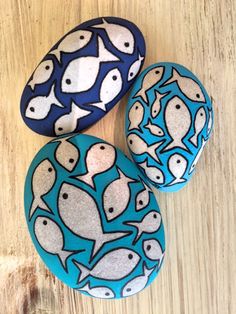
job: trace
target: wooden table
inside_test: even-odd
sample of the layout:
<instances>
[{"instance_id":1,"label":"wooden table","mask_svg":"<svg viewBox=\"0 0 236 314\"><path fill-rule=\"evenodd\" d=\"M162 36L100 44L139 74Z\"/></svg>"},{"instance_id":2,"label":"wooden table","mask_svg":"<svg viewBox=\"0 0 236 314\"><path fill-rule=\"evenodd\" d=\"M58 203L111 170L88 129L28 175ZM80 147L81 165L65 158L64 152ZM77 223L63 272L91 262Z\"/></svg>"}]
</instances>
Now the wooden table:
<instances>
[{"instance_id":1,"label":"wooden table","mask_svg":"<svg viewBox=\"0 0 236 314\"><path fill-rule=\"evenodd\" d=\"M218 314L236 313L236 123L236 5L235 0L138 0L100 1L58 0L45 1L33 0L2 0L0 6L0 47L1 65L0 69L1 137L0 258L0 313L97 313L122 314L126 313L195 314ZM197 173L187 187L175 194L156 193L163 216L166 231L167 245L167 252L164 266L159 276L151 286L141 293L128 299L115 301L97 300L83 296L67 287L50 274L36 252L31 242L25 221L23 203L23 189L26 172L34 155L49 139L36 134L24 125L19 112L19 102L24 85L37 64L53 44L66 32L78 24L94 17L108 15L124 17L136 23L141 29L146 39L147 51L146 66L158 61L171 61L183 64L192 70L202 81L212 98L215 110L215 126L213 135L197 167ZM127 95L107 116L86 132L111 142L127 152L123 128Z\"/></svg>"}]
</instances>

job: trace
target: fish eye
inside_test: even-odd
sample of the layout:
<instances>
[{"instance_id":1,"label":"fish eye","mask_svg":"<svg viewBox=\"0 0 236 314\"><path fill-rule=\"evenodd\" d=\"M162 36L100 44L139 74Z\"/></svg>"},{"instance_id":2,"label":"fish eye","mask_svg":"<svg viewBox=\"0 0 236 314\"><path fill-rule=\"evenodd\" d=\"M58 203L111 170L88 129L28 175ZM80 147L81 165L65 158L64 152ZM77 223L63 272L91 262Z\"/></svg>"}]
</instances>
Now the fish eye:
<instances>
[{"instance_id":1,"label":"fish eye","mask_svg":"<svg viewBox=\"0 0 236 314\"><path fill-rule=\"evenodd\" d=\"M69 160L69 163L73 163L74 161L73 157L72 159L71 157Z\"/></svg>"},{"instance_id":2,"label":"fish eye","mask_svg":"<svg viewBox=\"0 0 236 314\"><path fill-rule=\"evenodd\" d=\"M179 159L175 162L180 163L181 161Z\"/></svg>"},{"instance_id":3,"label":"fish eye","mask_svg":"<svg viewBox=\"0 0 236 314\"><path fill-rule=\"evenodd\" d=\"M117 76L115 75L113 76L112 77L112 78L114 81L117 80Z\"/></svg>"},{"instance_id":4,"label":"fish eye","mask_svg":"<svg viewBox=\"0 0 236 314\"><path fill-rule=\"evenodd\" d=\"M127 288L126 291L129 292L131 291L131 288Z\"/></svg>"},{"instance_id":5,"label":"fish eye","mask_svg":"<svg viewBox=\"0 0 236 314\"><path fill-rule=\"evenodd\" d=\"M158 112L156 111L158 110L154 110L154 113Z\"/></svg>"},{"instance_id":6,"label":"fish eye","mask_svg":"<svg viewBox=\"0 0 236 314\"><path fill-rule=\"evenodd\" d=\"M153 218L156 219L157 218L157 214L155 214L157 213L153 214Z\"/></svg>"},{"instance_id":7,"label":"fish eye","mask_svg":"<svg viewBox=\"0 0 236 314\"><path fill-rule=\"evenodd\" d=\"M203 113L200 113L200 116L203 116Z\"/></svg>"},{"instance_id":8,"label":"fish eye","mask_svg":"<svg viewBox=\"0 0 236 314\"><path fill-rule=\"evenodd\" d=\"M47 225L47 221L45 220L43 220L43 225Z\"/></svg>"},{"instance_id":9,"label":"fish eye","mask_svg":"<svg viewBox=\"0 0 236 314\"><path fill-rule=\"evenodd\" d=\"M198 93L197 92L196 96L199 100L200 97L200 94Z\"/></svg>"},{"instance_id":10,"label":"fish eye","mask_svg":"<svg viewBox=\"0 0 236 314\"><path fill-rule=\"evenodd\" d=\"M124 45L125 47L129 47L130 43L129 45L129 42L125 42Z\"/></svg>"},{"instance_id":11,"label":"fish eye","mask_svg":"<svg viewBox=\"0 0 236 314\"><path fill-rule=\"evenodd\" d=\"M139 200L139 204L142 205L143 205L143 201L141 200Z\"/></svg>"},{"instance_id":12,"label":"fish eye","mask_svg":"<svg viewBox=\"0 0 236 314\"><path fill-rule=\"evenodd\" d=\"M51 69L50 68L50 66L48 65L44 68L47 70Z\"/></svg>"},{"instance_id":13,"label":"fish eye","mask_svg":"<svg viewBox=\"0 0 236 314\"><path fill-rule=\"evenodd\" d=\"M160 131L158 131L158 134L162 134L162 132Z\"/></svg>"},{"instance_id":14,"label":"fish eye","mask_svg":"<svg viewBox=\"0 0 236 314\"><path fill-rule=\"evenodd\" d=\"M31 112L35 112L35 108L33 107L31 107L29 108Z\"/></svg>"},{"instance_id":15,"label":"fish eye","mask_svg":"<svg viewBox=\"0 0 236 314\"><path fill-rule=\"evenodd\" d=\"M130 260L133 258L133 254L129 254L128 257Z\"/></svg>"},{"instance_id":16,"label":"fish eye","mask_svg":"<svg viewBox=\"0 0 236 314\"><path fill-rule=\"evenodd\" d=\"M63 193L62 195L63 199L67 199L68 198L68 194L67 193Z\"/></svg>"},{"instance_id":17,"label":"fish eye","mask_svg":"<svg viewBox=\"0 0 236 314\"><path fill-rule=\"evenodd\" d=\"M53 169L50 167L48 168L48 172L52 172Z\"/></svg>"},{"instance_id":18,"label":"fish eye","mask_svg":"<svg viewBox=\"0 0 236 314\"><path fill-rule=\"evenodd\" d=\"M101 145L103 146L100 146L100 149L103 150L105 149L105 146Z\"/></svg>"},{"instance_id":19,"label":"fish eye","mask_svg":"<svg viewBox=\"0 0 236 314\"><path fill-rule=\"evenodd\" d=\"M147 245L146 249L147 249L148 252L151 248L151 245Z\"/></svg>"},{"instance_id":20,"label":"fish eye","mask_svg":"<svg viewBox=\"0 0 236 314\"><path fill-rule=\"evenodd\" d=\"M161 176L156 176L156 180L157 178L159 181L160 177Z\"/></svg>"},{"instance_id":21,"label":"fish eye","mask_svg":"<svg viewBox=\"0 0 236 314\"><path fill-rule=\"evenodd\" d=\"M60 127L59 126L58 131L62 131L63 129L64 128Z\"/></svg>"},{"instance_id":22,"label":"fish eye","mask_svg":"<svg viewBox=\"0 0 236 314\"><path fill-rule=\"evenodd\" d=\"M138 107L138 106L136 106L135 108L137 111Z\"/></svg>"},{"instance_id":23,"label":"fish eye","mask_svg":"<svg viewBox=\"0 0 236 314\"><path fill-rule=\"evenodd\" d=\"M82 36L81 34L80 39L83 40L84 38L83 34Z\"/></svg>"},{"instance_id":24,"label":"fish eye","mask_svg":"<svg viewBox=\"0 0 236 314\"><path fill-rule=\"evenodd\" d=\"M178 104L176 105L176 109L180 109L181 106Z\"/></svg>"},{"instance_id":25,"label":"fish eye","mask_svg":"<svg viewBox=\"0 0 236 314\"><path fill-rule=\"evenodd\" d=\"M130 76L132 77L133 76L133 72L130 72Z\"/></svg>"},{"instance_id":26,"label":"fish eye","mask_svg":"<svg viewBox=\"0 0 236 314\"><path fill-rule=\"evenodd\" d=\"M70 79L66 79L65 83L66 81L66 84L70 85L71 84L71 80Z\"/></svg>"},{"instance_id":27,"label":"fish eye","mask_svg":"<svg viewBox=\"0 0 236 314\"><path fill-rule=\"evenodd\" d=\"M111 207L108 209L109 213L111 213L115 210L113 209L115 208Z\"/></svg>"},{"instance_id":28,"label":"fish eye","mask_svg":"<svg viewBox=\"0 0 236 314\"><path fill-rule=\"evenodd\" d=\"M109 296L110 294L111 293L107 292L106 291L105 296Z\"/></svg>"},{"instance_id":29,"label":"fish eye","mask_svg":"<svg viewBox=\"0 0 236 314\"><path fill-rule=\"evenodd\" d=\"M159 74L160 72L161 71L157 70L156 69L155 74Z\"/></svg>"},{"instance_id":30,"label":"fish eye","mask_svg":"<svg viewBox=\"0 0 236 314\"><path fill-rule=\"evenodd\" d=\"M129 142L132 146L133 141L131 140Z\"/></svg>"}]
</instances>

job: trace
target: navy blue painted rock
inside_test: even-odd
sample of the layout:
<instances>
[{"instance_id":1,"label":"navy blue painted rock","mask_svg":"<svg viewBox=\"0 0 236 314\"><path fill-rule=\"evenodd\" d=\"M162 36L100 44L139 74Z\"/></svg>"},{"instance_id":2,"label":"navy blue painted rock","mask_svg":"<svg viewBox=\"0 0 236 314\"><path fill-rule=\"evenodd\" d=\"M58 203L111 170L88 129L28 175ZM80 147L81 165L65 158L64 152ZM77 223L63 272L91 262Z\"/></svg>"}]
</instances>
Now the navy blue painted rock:
<instances>
[{"instance_id":1,"label":"navy blue painted rock","mask_svg":"<svg viewBox=\"0 0 236 314\"><path fill-rule=\"evenodd\" d=\"M124 19L113 17L107 17L90 20L73 29L57 42L43 59L31 76L24 89L21 100L21 114L26 124L37 133L48 136L55 136L72 132L78 132L88 127L103 117L116 104L132 85L143 64L145 55L145 43L141 32L134 24Z\"/></svg>"},{"instance_id":2,"label":"navy blue painted rock","mask_svg":"<svg viewBox=\"0 0 236 314\"><path fill-rule=\"evenodd\" d=\"M130 296L142 290L153 281L160 269L163 260L165 249L164 229L159 208L152 190L145 182L145 178L133 162L126 157L120 150L100 139L87 135L80 134L55 138L41 149L34 159L28 171L25 186L25 213L30 234L36 249L48 268L61 280L66 284L84 294L101 298L118 298Z\"/></svg>"},{"instance_id":3,"label":"navy blue painted rock","mask_svg":"<svg viewBox=\"0 0 236 314\"><path fill-rule=\"evenodd\" d=\"M176 191L183 187L190 179L204 147L211 133L213 125L213 110L211 101L205 89L201 83L192 72L180 65L172 63L158 63L152 65L143 71L136 81L129 98L126 113L126 131L127 143L134 160L152 184L162 191Z\"/></svg>"}]
</instances>

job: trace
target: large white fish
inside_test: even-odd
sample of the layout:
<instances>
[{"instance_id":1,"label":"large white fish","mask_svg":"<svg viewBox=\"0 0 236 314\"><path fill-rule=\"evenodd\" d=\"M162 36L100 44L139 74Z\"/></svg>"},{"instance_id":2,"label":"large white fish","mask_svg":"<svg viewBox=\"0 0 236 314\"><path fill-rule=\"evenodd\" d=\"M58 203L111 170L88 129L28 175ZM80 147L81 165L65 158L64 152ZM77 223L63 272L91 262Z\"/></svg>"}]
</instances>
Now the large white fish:
<instances>
[{"instance_id":1,"label":"large white fish","mask_svg":"<svg viewBox=\"0 0 236 314\"><path fill-rule=\"evenodd\" d=\"M57 223L48 217L38 216L35 221L34 228L35 235L40 246L46 251L51 254L56 255L59 257L60 261L67 272L67 269L66 262L69 257L75 253L78 253L84 251L84 250L69 251L64 249L64 238L63 233L61 229Z\"/></svg>"},{"instance_id":2,"label":"large white fish","mask_svg":"<svg viewBox=\"0 0 236 314\"><path fill-rule=\"evenodd\" d=\"M120 92L122 88L122 80L121 73L118 68L117 68L110 70L106 75L102 82L100 90L100 101L96 103L90 103L89 105L97 107L104 111L106 111L106 105L108 104L116 98Z\"/></svg>"},{"instance_id":3,"label":"large white fish","mask_svg":"<svg viewBox=\"0 0 236 314\"><path fill-rule=\"evenodd\" d=\"M128 282L122 289L122 295L123 297L127 297L135 294L139 292L144 289L147 284L149 277L155 268L155 267L148 269L144 262L143 271L143 275L138 276Z\"/></svg>"},{"instance_id":4,"label":"large white fish","mask_svg":"<svg viewBox=\"0 0 236 314\"><path fill-rule=\"evenodd\" d=\"M60 143L57 147L54 154L55 154L55 158L58 163L68 171L73 171L75 167L76 166L80 156L78 148L72 143L69 140L72 136L73 135L62 138L57 138L50 142L58 142Z\"/></svg>"},{"instance_id":5,"label":"large white fish","mask_svg":"<svg viewBox=\"0 0 236 314\"><path fill-rule=\"evenodd\" d=\"M51 60L45 60L40 63L34 72L32 78L28 84L31 88L33 91L35 87L35 85L41 84L47 82L50 78L53 72L54 68L53 61Z\"/></svg>"},{"instance_id":6,"label":"large white fish","mask_svg":"<svg viewBox=\"0 0 236 314\"><path fill-rule=\"evenodd\" d=\"M144 128L149 129L152 134L157 136L160 137L164 136L165 135L163 129L157 125L156 124L152 124L151 119L148 119L148 123L144 126Z\"/></svg>"},{"instance_id":7,"label":"large white fish","mask_svg":"<svg viewBox=\"0 0 236 314\"><path fill-rule=\"evenodd\" d=\"M136 97L140 96L144 101L144 102L148 103L147 92L150 89L155 85L162 79L164 72L164 68L161 66L157 66L148 71L143 78L143 80L141 86L141 87L133 97L135 98Z\"/></svg>"},{"instance_id":8,"label":"large white fish","mask_svg":"<svg viewBox=\"0 0 236 314\"><path fill-rule=\"evenodd\" d=\"M58 118L55 122L55 127L54 125L55 133L56 135L60 135L73 132L76 128L78 123L78 120L84 117L89 115L91 112L91 111L83 109L78 106L73 102L72 102L71 106L71 110L69 113L65 114Z\"/></svg>"},{"instance_id":9,"label":"large white fish","mask_svg":"<svg viewBox=\"0 0 236 314\"><path fill-rule=\"evenodd\" d=\"M164 256L164 253L160 244L157 239L148 239L143 241L143 250L145 254L150 260L159 261L158 265L159 264L160 265Z\"/></svg>"},{"instance_id":10,"label":"large white fish","mask_svg":"<svg viewBox=\"0 0 236 314\"><path fill-rule=\"evenodd\" d=\"M161 94L156 91L155 92L155 99L152 105L151 114L152 118L156 118L159 113L161 109L161 102L162 98L163 98L167 95L169 94L167 93Z\"/></svg>"},{"instance_id":11,"label":"large white fish","mask_svg":"<svg viewBox=\"0 0 236 314\"><path fill-rule=\"evenodd\" d=\"M125 175L118 167L117 170L119 174L119 178L113 181L108 185L104 191L103 198L103 205L106 217L108 221L112 220L119 216L125 211L128 206L131 197L131 193L130 189L129 184L133 182L133 183L137 181L133 179L126 176Z\"/></svg>"},{"instance_id":12,"label":"large white fish","mask_svg":"<svg viewBox=\"0 0 236 314\"><path fill-rule=\"evenodd\" d=\"M165 180L165 178L163 172L158 168L153 166L149 166L146 159L144 162L140 163L139 164L140 167L142 167L147 177L152 181L158 184L163 184Z\"/></svg>"},{"instance_id":13,"label":"large white fish","mask_svg":"<svg viewBox=\"0 0 236 314\"><path fill-rule=\"evenodd\" d=\"M153 192L152 191L150 187L144 182L142 180L142 183L144 187L144 189L137 194L136 199L136 211L139 211L143 209L148 205L150 200L150 195L148 194Z\"/></svg>"},{"instance_id":14,"label":"large white fish","mask_svg":"<svg viewBox=\"0 0 236 314\"><path fill-rule=\"evenodd\" d=\"M189 170L189 174L191 174L195 168L198 161L202 152L207 141L202 137L202 142L201 147L198 152L194 160L191 165Z\"/></svg>"},{"instance_id":15,"label":"large white fish","mask_svg":"<svg viewBox=\"0 0 236 314\"><path fill-rule=\"evenodd\" d=\"M132 106L130 110L129 111L128 116L130 123L128 131L129 130L137 129L140 130L140 125L143 120L144 113L144 109L142 104L138 101L136 101Z\"/></svg>"},{"instance_id":16,"label":"large white fish","mask_svg":"<svg viewBox=\"0 0 236 314\"><path fill-rule=\"evenodd\" d=\"M174 68L173 67L172 77L163 84L163 86L165 86L174 82L176 82L179 88L184 95L191 100L197 102L206 102L205 97L203 93L201 88L200 88L199 84L192 79L188 77L183 76Z\"/></svg>"},{"instance_id":17,"label":"large white fish","mask_svg":"<svg viewBox=\"0 0 236 314\"><path fill-rule=\"evenodd\" d=\"M90 282L89 282L83 287L78 289L78 291L84 291L88 293L90 295L97 298L102 298L107 299L114 298L115 296L114 292L109 288L104 286L91 287L90 284Z\"/></svg>"},{"instance_id":18,"label":"large white fish","mask_svg":"<svg viewBox=\"0 0 236 314\"><path fill-rule=\"evenodd\" d=\"M191 124L191 117L190 112L188 108L185 104L179 97L175 96L168 102L165 111L165 119L166 127L170 136L171 136L172 140L163 150L164 151L172 149L179 147L185 150L189 151L189 150L182 140L184 139L188 132L190 128Z\"/></svg>"},{"instance_id":19,"label":"large white fish","mask_svg":"<svg viewBox=\"0 0 236 314\"><path fill-rule=\"evenodd\" d=\"M134 243L136 243L143 233L153 233L157 231L160 228L161 224L161 216L157 211L153 210L152 210L143 217L141 221L127 221L123 224L133 226L138 230L136 237L133 242Z\"/></svg>"},{"instance_id":20,"label":"large white fish","mask_svg":"<svg viewBox=\"0 0 236 314\"><path fill-rule=\"evenodd\" d=\"M186 181L187 180L183 178L184 173L185 174L188 164L188 163L187 159L183 156L177 153L171 156L168 161L168 167L172 175L175 177L173 181L168 184L168 186L179 183L182 183Z\"/></svg>"},{"instance_id":21,"label":"large white fish","mask_svg":"<svg viewBox=\"0 0 236 314\"><path fill-rule=\"evenodd\" d=\"M130 30L127 28L121 25L112 23L108 23L104 18L102 18L102 22L103 23L92 26L92 27L96 28L100 28L105 30L111 42L115 48L124 53L128 54L132 54L134 51L134 37Z\"/></svg>"},{"instance_id":22,"label":"large white fish","mask_svg":"<svg viewBox=\"0 0 236 314\"><path fill-rule=\"evenodd\" d=\"M105 243L112 241L125 236L130 233L119 232L115 232L109 233L104 231L99 214L99 210L95 201L87 192L78 187L68 183L63 183L61 187L59 192L58 203L58 210L61 218L64 224L75 234L83 238L90 240L94 242L93 250L91 256L95 255L101 248Z\"/></svg>"},{"instance_id":23,"label":"large white fish","mask_svg":"<svg viewBox=\"0 0 236 314\"><path fill-rule=\"evenodd\" d=\"M78 283L80 282L89 276L100 279L109 280L119 280L129 275L134 269L140 260L140 256L136 252L126 248L118 248L120 249L115 249L105 254L95 265L92 269L89 269L83 265L74 260L75 265L79 268L80 274L78 279Z\"/></svg>"},{"instance_id":24,"label":"large white fish","mask_svg":"<svg viewBox=\"0 0 236 314\"><path fill-rule=\"evenodd\" d=\"M44 159L36 168L34 171L32 178L32 193L34 198L33 199L29 213L29 217L30 219L38 207L43 210L45 210L49 212L51 212L51 211L48 206L42 198L42 197L50 191L54 184L56 179L56 173L55 169L49 159Z\"/></svg>"},{"instance_id":25,"label":"large white fish","mask_svg":"<svg viewBox=\"0 0 236 314\"><path fill-rule=\"evenodd\" d=\"M32 119L37 120L41 120L47 117L52 106L54 105L59 107L64 108L64 107L57 99L55 95L55 84L52 86L48 96L37 96L31 99L27 106L25 114L26 117Z\"/></svg>"},{"instance_id":26,"label":"large white fish","mask_svg":"<svg viewBox=\"0 0 236 314\"><path fill-rule=\"evenodd\" d=\"M148 145L142 138L135 134L133 134L131 133L128 137L127 139L128 145L132 152L137 155L141 155L145 153L149 154L152 158L158 162L160 162L160 161L156 153L156 149L162 144L163 144L163 141L161 141L157 143L155 143L149 146Z\"/></svg>"},{"instance_id":27,"label":"large white fish","mask_svg":"<svg viewBox=\"0 0 236 314\"><path fill-rule=\"evenodd\" d=\"M194 132L195 132L193 136L189 139L197 148L198 145L198 135L200 134L204 127L206 122L206 113L203 107L200 107L197 112L195 117L194 126Z\"/></svg>"},{"instance_id":28,"label":"large white fish","mask_svg":"<svg viewBox=\"0 0 236 314\"><path fill-rule=\"evenodd\" d=\"M88 151L87 152L85 159L86 166L87 168L87 172L83 175L81 175L77 176L78 179L86 183L92 187L94 187L94 183L93 179L96 174L102 173L113 167L115 163L116 157L116 152L115 148L111 145L104 143L97 143L93 145L92 145Z\"/></svg>"},{"instance_id":29,"label":"large white fish","mask_svg":"<svg viewBox=\"0 0 236 314\"><path fill-rule=\"evenodd\" d=\"M119 61L119 59L105 48L102 38L98 36L98 57L92 56L88 56L80 57L71 61L67 67L63 75L61 83L62 92L69 93L77 93L89 90L95 83L98 75L101 62Z\"/></svg>"},{"instance_id":30,"label":"large white fish","mask_svg":"<svg viewBox=\"0 0 236 314\"><path fill-rule=\"evenodd\" d=\"M85 47L90 41L92 36L92 32L87 30L78 30L76 31L71 33L64 37L55 50L50 51L49 54L53 54L57 58L60 63L61 61L61 53L73 53Z\"/></svg>"},{"instance_id":31,"label":"large white fish","mask_svg":"<svg viewBox=\"0 0 236 314\"><path fill-rule=\"evenodd\" d=\"M138 59L133 62L129 69L128 74L128 81L130 81L135 78L139 71L141 67L142 61L144 60L144 56L143 58L139 53L138 58Z\"/></svg>"}]
</instances>

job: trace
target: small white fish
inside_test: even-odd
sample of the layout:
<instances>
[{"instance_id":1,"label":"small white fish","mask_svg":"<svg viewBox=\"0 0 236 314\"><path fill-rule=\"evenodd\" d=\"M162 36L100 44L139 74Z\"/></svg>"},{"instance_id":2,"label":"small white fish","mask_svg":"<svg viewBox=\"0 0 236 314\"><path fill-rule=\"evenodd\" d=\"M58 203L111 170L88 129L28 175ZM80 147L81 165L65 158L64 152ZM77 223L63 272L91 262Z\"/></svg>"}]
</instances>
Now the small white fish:
<instances>
[{"instance_id":1,"label":"small white fish","mask_svg":"<svg viewBox=\"0 0 236 314\"><path fill-rule=\"evenodd\" d=\"M72 102L71 106L71 110L69 113L65 114L58 118L55 122L55 127L54 125L56 135L60 135L73 132L77 128L78 120L84 117L89 115L92 112L81 108L78 106L73 102Z\"/></svg>"},{"instance_id":2,"label":"small white fish","mask_svg":"<svg viewBox=\"0 0 236 314\"><path fill-rule=\"evenodd\" d=\"M51 212L51 211L47 205L42 198L42 196L46 195L52 188L55 182L56 178L56 173L55 169L49 159L45 159L36 167L32 176L32 193L34 198L33 199L29 213L30 220L32 216L38 207L43 210L45 210Z\"/></svg>"},{"instance_id":3,"label":"small white fish","mask_svg":"<svg viewBox=\"0 0 236 314\"><path fill-rule=\"evenodd\" d=\"M89 269L83 265L74 260L74 264L79 268L80 274L78 279L78 283L88 277L89 275L95 278L107 280L118 280L123 278L129 275L134 269L140 261L140 256L136 252L126 248L118 248L120 249L115 249L105 254L95 265L92 269Z\"/></svg>"},{"instance_id":4,"label":"small white fish","mask_svg":"<svg viewBox=\"0 0 236 314\"><path fill-rule=\"evenodd\" d=\"M56 255L59 257L60 261L67 272L67 269L66 262L69 257L75 253L78 253L84 251L84 250L69 251L64 249L64 236L62 231L58 224L54 221L48 217L38 216L35 221L34 228L35 235L40 246L46 251L51 254Z\"/></svg>"},{"instance_id":5,"label":"small white fish","mask_svg":"<svg viewBox=\"0 0 236 314\"><path fill-rule=\"evenodd\" d=\"M155 85L162 79L164 72L164 68L160 66L158 66L151 69L147 72L143 78L142 85L141 87L133 97L135 98L136 97L140 96L144 101L144 102L148 103L147 92L150 89Z\"/></svg>"},{"instance_id":6,"label":"small white fish","mask_svg":"<svg viewBox=\"0 0 236 314\"><path fill-rule=\"evenodd\" d=\"M119 178L113 181L108 185L104 191L103 198L103 205L106 217L108 221L110 221L121 215L126 209L129 203L131 195L130 186L129 188L129 183L136 182L136 180L130 178L124 175L124 174L118 167L117 170L119 174Z\"/></svg>"},{"instance_id":7,"label":"small white fish","mask_svg":"<svg viewBox=\"0 0 236 314\"><path fill-rule=\"evenodd\" d=\"M78 148L72 143L68 140L73 136L69 136L67 137L61 138L57 138L50 142L60 142L55 151L55 158L58 163L68 171L72 172L74 169L79 159L80 154Z\"/></svg>"},{"instance_id":8,"label":"small white fish","mask_svg":"<svg viewBox=\"0 0 236 314\"><path fill-rule=\"evenodd\" d=\"M115 298L115 295L113 291L109 288L104 286L100 286L91 288L90 283L89 281L84 287L77 289L80 291L84 291L86 292L90 295L97 298L101 298L108 299Z\"/></svg>"},{"instance_id":9,"label":"small white fish","mask_svg":"<svg viewBox=\"0 0 236 314\"><path fill-rule=\"evenodd\" d=\"M106 75L102 82L100 90L100 102L94 103L89 104L89 105L97 107L104 111L106 111L106 105L108 104L116 98L120 92L122 88L122 80L121 73L118 68L117 68L110 70Z\"/></svg>"},{"instance_id":10,"label":"small white fish","mask_svg":"<svg viewBox=\"0 0 236 314\"><path fill-rule=\"evenodd\" d=\"M182 140L184 139L188 132L190 128L191 124L191 117L190 112L188 108L185 104L179 97L176 96L169 100L167 104L165 111L165 119L166 127L170 136L171 136L172 140L163 150L164 151L172 149L179 147L185 150L189 151L189 150L183 142Z\"/></svg>"},{"instance_id":11,"label":"small white fish","mask_svg":"<svg viewBox=\"0 0 236 314\"><path fill-rule=\"evenodd\" d=\"M191 100L197 102L206 102L205 97L198 83L192 79L188 77L183 76L174 68L173 67L172 77L163 84L163 86L169 85L170 84L174 82L176 82L179 88L184 95Z\"/></svg>"},{"instance_id":12,"label":"small white fish","mask_svg":"<svg viewBox=\"0 0 236 314\"><path fill-rule=\"evenodd\" d=\"M155 268L155 267L148 269L144 262L143 271L143 275L138 276L128 282L122 289L122 295L123 297L127 297L135 294L139 292L145 288L149 279L149 277Z\"/></svg>"},{"instance_id":13,"label":"small white fish","mask_svg":"<svg viewBox=\"0 0 236 314\"><path fill-rule=\"evenodd\" d=\"M186 182L186 179L183 178L184 173L185 174L188 164L188 163L187 159L183 156L179 154L176 153L171 156L168 161L168 167L172 175L175 177L173 181L168 184L168 186L175 184L180 183Z\"/></svg>"},{"instance_id":14,"label":"small white fish","mask_svg":"<svg viewBox=\"0 0 236 314\"><path fill-rule=\"evenodd\" d=\"M195 168L198 161L202 152L207 141L202 137L202 142L201 147L198 152L194 160L191 165L189 172L189 174L191 174Z\"/></svg>"},{"instance_id":15,"label":"small white fish","mask_svg":"<svg viewBox=\"0 0 236 314\"><path fill-rule=\"evenodd\" d=\"M197 148L198 144L198 135L200 134L204 127L206 122L206 113L203 107L200 107L197 112L195 117L194 126L194 130L195 132L194 135L189 139Z\"/></svg>"},{"instance_id":16,"label":"small white fish","mask_svg":"<svg viewBox=\"0 0 236 314\"><path fill-rule=\"evenodd\" d=\"M157 239L149 239L143 241L143 250L147 258L154 261L159 261L158 265L159 264L160 265L164 256L164 253L160 244Z\"/></svg>"},{"instance_id":17,"label":"small white fish","mask_svg":"<svg viewBox=\"0 0 236 314\"><path fill-rule=\"evenodd\" d=\"M153 182L159 184L163 184L165 180L165 178L163 172L158 168L153 166L149 166L147 162L147 160L146 159L143 163L139 163L139 167L140 165L143 169L147 177Z\"/></svg>"},{"instance_id":18,"label":"small white fish","mask_svg":"<svg viewBox=\"0 0 236 314\"><path fill-rule=\"evenodd\" d=\"M37 96L31 99L26 109L25 116L28 118L36 120L41 120L47 117L52 106L54 105L59 107L64 108L64 107L57 99L55 95L55 85L52 85L51 89L48 96Z\"/></svg>"},{"instance_id":19,"label":"small white fish","mask_svg":"<svg viewBox=\"0 0 236 314\"><path fill-rule=\"evenodd\" d=\"M155 99L152 105L151 114L152 118L156 118L159 113L161 109L161 100L167 95L169 94L167 93L161 94L156 91L155 92Z\"/></svg>"},{"instance_id":20,"label":"small white fish","mask_svg":"<svg viewBox=\"0 0 236 314\"><path fill-rule=\"evenodd\" d=\"M130 110L129 109L128 117L130 122L129 129L129 130L138 129L140 130L140 125L143 120L144 113L144 109L141 103L137 101L132 105L132 106Z\"/></svg>"},{"instance_id":21,"label":"small white fish","mask_svg":"<svg viewBox=\"0 0 236 314\"><path fill-rule=\"evenodd\" d=\"M139 71L141 67L142 61L144 60L144 56L143 58L139 53L138 58L138 59L132 63L128 72L128 81L130 81L135 78Z\"/></svg>"},{"instance_id":22,"label":"small white fish","mask_svg":"<svg viewBox=\"0 0 236 314\"><path fill-rule=\"evenodd\" d=\"M127 139L128 145L132 152L137 155L141 155L145 153L149 154L152 158L158 162L160 162L160 161L156 153L156 149L162 144L163 144L163 141L153 144L149 146L148 145L142 138L135 134L130 134Z\"/></svg>"},{"instance_id":23,"label":"small white fish","mask_svg":"<svg viewBox=\"0 0 236 314\"><path fill-rule=\"evenodd\" d=\"M138 229L136 230L138 231L136 237L133 242L134 243L136 243L143 233L153 233L157 231L160 228L161 224L161 214L154 210L152 210L143 217L141 221L127 221L123 224L133 226Z\"/></svg>"},{"instance_id":24,"label":"small white fish","mask_svg":"<svg viewBox=\"0 0 236 314\"><path fill-rule=\"evenodd\" d=\"M209 114L209 117L207 129L207 136L209 136L211 132L213 124L213 110L211 109L212 110L208 110Z\"/></svg>"},{"instance_id":25,"label":"small white fish","mask_svg":"<svg viewBox=\"0 0 236 314\"><path fill-rule=\"evenodd\" d=\"M165 135L163 129L157 125L153 124L152 125L151 119L148 119L148 123L143 127L149 129L152 134L157 136L161 137Z\"/></svg>"},{"instance_id":26,"label":"small white fish","mask_svg":"<svg viewBox=\"0 0 236 314\"><path fill-rule=\"evenodd\" d=\"M125 236L129 234L124 232L113 232L109 233L104 231L102 225L98 207L93 197L84 190L78 187L68 183L63 183L61 187L59 192L58 203L58 211L61 218L63 222L74 234L86 239L93 241L94 245L91 256L94 256L101 248L105 243L112 241Z\"/></svg>"},{"instance_id":27,"label":"small white fish","mask_svg":"<svg viewBox=\"0 0 236 314\"><path fill-rule=\"evenodd\" d=\"M112 23L108 23L104 18L102 18L102 22L103 23L92 26L92 27L96 28L100 28L105 30L111 42L115 48L124 53L128 54L132 54L134 51L134 37L130 30L124 26Z\"/></svg>"},{"instance_id":28,"label":"small white fish","mask_svg":"<svg viewBox=\"0 0 236 314\"><path fill-rule=\"evenodd\" d=\"M64 37L55 50L50 51L49 54L53 54L57 58L60 63L61 61L61 53L73 53L85 47L90 41L92 36L92 32L87 30L78 30L76 31L71 33Z\"/></svg>"},{"instance_id":29,"label":"small white fish","mask_svg":"<svg viewBox=\"0 0 236 314\"><path fill-rule=\"evenodd\" d=\"M93 179L96 174L102 173L113 167L115 163L116 157L116 153L115 148L111 145L104 143L100 142L102 143L97 143L91 146L86 155L85 160L87 171L84 175L81 175L77 176L78 179L84 182L92 187L94 187L94 183Z\"/></svg>"},{"instance_id":30,"label":"small white fish","mask_svg":"<svg viewBox=\"0 0 236 314\"><path fill-rule=\"evenodd\" d=\"M98 36L98 57L92 56L88 56L80 57L71 61L67 67L63 75L61 83L62 92L69 93L78 93L86 91L90 89L95 83L98 75L101 62L119 61L119 59L105 48L102 38Z\"/></svg>"},{"instance_id":31,"label":"small white fish","mask_svg":"<svg viewBox=\"0 0 236 314\"><path fill-rule=\"evenodd\" d=\"M144 187L144 189L137 194L136 199L136 211L139 211L143 209L149 204L150 198L150 197L149 193L152 193L152 191L146 183L142 181L142 183Z\"/></svg>"},{"instance_id":32,"label":"small white fish","mask_svg":"<svg viewBox=\"0 0 236 314\"><path fill-rule=\"evenodd\" d=\"M35 85L41 84L47 82L50 78L53 72L54 68L53 61L51 60L45 60L40 63L34 72L32 78L28 84L31 88L33 91L35 87Z\"/></svg>"}]
</instances>

